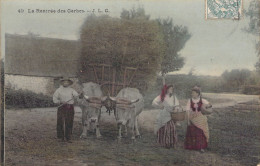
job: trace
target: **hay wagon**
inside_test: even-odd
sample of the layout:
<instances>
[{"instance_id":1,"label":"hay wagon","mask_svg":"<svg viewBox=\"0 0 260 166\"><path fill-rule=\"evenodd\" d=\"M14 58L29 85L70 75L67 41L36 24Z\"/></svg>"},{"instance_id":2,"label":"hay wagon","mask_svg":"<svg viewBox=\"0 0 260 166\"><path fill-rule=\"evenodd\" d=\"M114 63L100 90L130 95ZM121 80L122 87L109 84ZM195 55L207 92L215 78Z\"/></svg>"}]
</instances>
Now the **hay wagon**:
<instances>
[{"instance_id":1,"label":"hay wagon","mask_svg":"<svg viewBox=\"0 0 260 166\"><path fill-rule=\"evenodd\" d=\"M132 67L122 66L119 68L115 67L111 64L99 64L97 63L93 64L93 63L89 64L85 63L83 68L86 70L81 70L80 72L80 76L85 76L84 80L88 79L88 82L92 82L96 83L100 85L104 95L109 96L116 96L121 89L127 87L132 87L136 86L134 82L135 81L134 79L138 71L138 67ZM110 115L111 111L114 111L115 114L115 105L108 98L104 103L105 106Z\"/></svg>"},{"instance_id":2,"label":"hay wagon","mask_svg":"<svg viewBox=\"0 0 260 166\"><path fill-rule=\"evenodd\" d=\"M121 89L127 87L135 88L139 89L140 93L144 94L151 85L155 83L158 71L160 71L161 64L164 53L164 42L160 27L158 26L157 22L152 21L145 19L133 19L129 20L125 19L114 18L107 16L100 16L98 17L93 15L86 18L86 21L83 23L80 34L81 55L80 62L80 71L78 74L79 82L93 82L100 85L104 95L109 96L116 96Z\"/></svg>"},{"instance_id":3,"label":"hay wagon","mask_svg":"<svg viewBox=\"0 0 260 166\"><path fill-rule=\"evenodd\" d=\"M108 95L115 96L123 87L130 87L139 89L141 93L145 92L151 84L155 83L157 73L160 68L161 61L164 54L162 50L163 40L162 36L158 35L161 31L157 23L149 20L129 20L114 18L107 16L89 16L82 26L80 34L81 55L80 66L80 73L78 73L80 82L94 82L101 85L104 95Z\"/></svg>"},{"instance_id":4,"label":"hay wagon","mask_svg":"<svg viewBox=\"0 0 260 166\"><path fill-rule=\"evenodd\" d=\"M137 67L131 67L123 66L119 68L121 69L117 69L110 64L99 64L95 63L97 64L85 64L85 67L86 71L82 71L80 72L88 77L88 81L94 82L100 85L105 95L114 96L123 88L127 87L131 87L134 84L133 81L134 78L138 69Z\"/></svg>"}]
</instances>

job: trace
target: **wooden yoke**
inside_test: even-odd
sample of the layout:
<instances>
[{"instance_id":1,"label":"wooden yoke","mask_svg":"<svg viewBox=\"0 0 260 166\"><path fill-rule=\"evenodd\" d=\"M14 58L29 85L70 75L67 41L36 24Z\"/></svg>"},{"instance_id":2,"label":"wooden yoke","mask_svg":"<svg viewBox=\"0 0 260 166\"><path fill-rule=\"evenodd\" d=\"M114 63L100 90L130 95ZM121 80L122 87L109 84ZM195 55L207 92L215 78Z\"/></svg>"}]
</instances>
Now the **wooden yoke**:
<instances>
[{"instance_id":1,"label":"wooden yoke","mask_svg":"<svg viewBox=\"0 0 260 166\"><path fill-rule=\"evenodd\" d=\"M132 109L136 107L134 105L124 104L116 104L116 108L125 109Z\"/></svg>"},{"instance_id":2,"label":"wooden yoke","mask_svg":"<svg viewBox=\"0 0 260 166\"><path fill-rule=\"evenodd\" d=\"M90 107L98 108L98 109L102 107L102 102L101 98L97 97L88 97L90 98L86 98L86 100L89 104L89 108Z\"/></svg>"},{"instance_id":3,"label":"wooden yoke","mask_svg":"<svg viewBox=\"0 0 260 166\"><path fill-rule=\"evenodd\" d=\"M130 101L126 99L121 98L117 98L116 101L116 106L117 108L126 109L131 109L135 108L135 105L132 104L139 101L139 99L133 102L134 101Z\"/></svg>"},{"instance_id":4,"label":"wooden yoke","mask_svg":"<svg viewBox=\"0 0 260 166\"><path fill-rule=\"evenodd\" d=\"M93 103L100 104L102 103L101 98L97 97L88 97L90 98L86 99L89 103Z\"/></svg>"},{"instance_id":5,"label":"wooden yoke","mask_svg":"<svg viewBox=\"0 0 260 166\"><path fill-rule=\"evenodd\" d=\"M93 107L99 109L102 107L102 104L96 103L89 103L89 107Z\"/></svg>"}]
</instances>

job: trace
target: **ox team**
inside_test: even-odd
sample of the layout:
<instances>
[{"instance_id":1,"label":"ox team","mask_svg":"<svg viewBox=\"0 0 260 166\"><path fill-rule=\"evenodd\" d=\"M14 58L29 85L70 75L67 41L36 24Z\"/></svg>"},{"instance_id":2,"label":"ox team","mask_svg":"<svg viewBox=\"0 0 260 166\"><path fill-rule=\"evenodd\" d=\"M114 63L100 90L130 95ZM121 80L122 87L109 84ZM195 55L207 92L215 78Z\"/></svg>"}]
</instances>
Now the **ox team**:
<instances>
[{"instance_id":1,"label":"ox team","mask_svg":"<svg viewBox=\"0 0 260 166\"><path fill-rule=\"evenodd\" d=\"M91 82L83 84L83 91L81 95L69 86L73 84L73 81L67 78L63 79L61 79L61 86L54 92L53 99L54 103L60 104L58 108L57 117L57 137L63 141L71 142L74 114L74 105L76 104L82 109L82 118L83 130L80 137L83 138L87 137L87 131L96 129L96 138L102 137L99 130L99 122L101 114L101 106L106 105L105 101L110 101L115 103L116 107L116 111L114 111L115 117L118 127L118 138L121 139L121 130L123 126L125 129L125 135L127 135L127 128L131 128L132 138L140 136L137 120L138 116L142 111L144 107L144 99L138 89L134 88L122 88L116 97L104 97L100 85ZM175 94L173 85L164 85L161 94L153 100L152 105L157 108L161 109L156 119L154 127L155 134L157 135L157 142L160 146L168 148L175 147L177 142L176 124L177 126L181 125L171 119L171 112L181 111L181 108L178 99ZM204 151L207 147L209 136L208 125L206 116L201 112L213 106L206 100L201 98L201 91L199 87L195 86L192 90L191 97L188 101L186 109L188 124L184 147L187 149Z\"/></svg>"}]
</instances>

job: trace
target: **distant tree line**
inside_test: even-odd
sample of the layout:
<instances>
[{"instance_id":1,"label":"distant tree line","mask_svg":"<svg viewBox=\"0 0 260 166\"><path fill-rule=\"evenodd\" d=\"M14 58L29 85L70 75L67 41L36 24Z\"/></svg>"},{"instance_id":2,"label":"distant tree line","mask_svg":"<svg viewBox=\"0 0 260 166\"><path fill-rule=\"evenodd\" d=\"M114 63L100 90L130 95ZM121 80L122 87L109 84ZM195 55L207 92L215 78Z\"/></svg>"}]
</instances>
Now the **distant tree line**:
<instances>
[{"instance_id":1,"label":"distant tree line","mask_svg":"<svg viewBox=\"0 0 260 166\"><path fill-rule=\"evenodd\" d=\"M223 72L221 76L198 76L191 73L187 74L171 75L166 75L166 84L174 84L175 88L175 92L180 99L185 99L190 97L191 93L191 88L194 86L201 86L202 92L223 93L236 93L245 94L260 95L260 77L257 71L251 71L247 69L234 69L229 71L227 70ZM156 83L152 89L145 95L145 103L149 108L149 105L152 101L154 97L160 94L162 87L161 83L163 78L159 76Z\"/></svg>"},{"instance_id":2,"label":"distant tree line","mask_svg":"<svg viewBox=\"0 0 260 166\"><path fill-rule=\"evenodd\" d=\"M189 93L190 88L196 85L201 87L203 92L213 92L218 93L223 92L232 93L255 94L255 95L260 94L260 77L257 71L251 71L247 69L233 69L229 71L228 70L224 71L221 76L198 76L190 74L186 75L168 75L167 78L167 82L171 83L176 84L177 91L181 96L186 97L190 94ZM160 82L159 80L158 83Z\"/></svg>"}]
</instances>

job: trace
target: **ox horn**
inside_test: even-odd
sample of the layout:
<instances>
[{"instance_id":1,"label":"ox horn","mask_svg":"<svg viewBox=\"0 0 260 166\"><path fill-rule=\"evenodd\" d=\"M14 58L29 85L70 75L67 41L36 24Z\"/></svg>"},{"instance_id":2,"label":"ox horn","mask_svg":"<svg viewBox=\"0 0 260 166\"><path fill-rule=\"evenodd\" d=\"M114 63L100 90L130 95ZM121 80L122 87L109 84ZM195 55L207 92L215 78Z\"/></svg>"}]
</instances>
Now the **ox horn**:
<instances>
[{"instance_id":1,"label":"ox horn","mask_svg":"<svg viewBox=\"0 0 260 166\"><path fill-rule=\"evenodd\" d=\"M135 103L139 101L139 99L135 99L137 100L133 100L129 101L131 102L131 104Z\"/></svg>"},{"instance_id":2,"label":"ox horn","mask_svg":"<svg viewBox=\"0 0 260 166\"><path fill-rule=\"evenodd\" d=\"M116 101L116 98L114 97L109 96L109 99L113 101Z\"/></svg>"}]
</instances>

